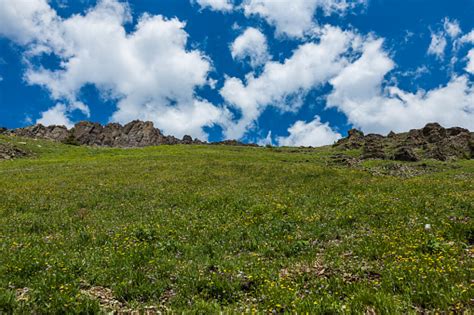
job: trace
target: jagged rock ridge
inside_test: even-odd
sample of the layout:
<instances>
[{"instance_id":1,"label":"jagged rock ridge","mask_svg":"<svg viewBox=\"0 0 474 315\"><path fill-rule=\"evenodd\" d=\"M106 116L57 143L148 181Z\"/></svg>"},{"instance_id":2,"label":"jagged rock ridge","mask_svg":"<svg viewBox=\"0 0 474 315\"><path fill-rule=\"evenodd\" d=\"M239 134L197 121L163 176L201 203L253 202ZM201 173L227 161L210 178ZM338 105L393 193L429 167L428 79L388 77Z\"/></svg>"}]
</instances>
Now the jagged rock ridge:
<instances>
[{"instance_id":1,"label":"jagged rock ridge","mask_svg":"<svg viewBox=\"0 0 474 315\"><path fill-rule=\"evenodd\" d=\"M186 135L181 139L171 136L163 135L159 129L155 128L152 122L144 122L139 120L135 120L123 126L117 123L111 123L104 126L100 124L86 121L82 121L78 123L72 128L68 129L64 126L59 126L55 125L49 126L44 126L40 124L18 129L8 130L5 128L0 128L0 133L19 136L23 137L34 138L48 139L70 144L97 146L124 147L141 147L168 144L166 145L183 144L203 144L207 143L198 139L194 139L190 136ZM245 144L238 141L232 140L213 143L213 144L234 145L246 145L257 146L253 144Z\"/></svg>"},{"instance_id":2,"label":"jagged rock ridge","mask_svg":"<svg viewBox=\"0 0 474 315\"><path fill-rule=\"evenodd\" d=\"M391 132L385 137L377 134L372 134L364 135L361 131L354 129L349 130L347 137L338 141L334 146L342 150L358 149L362 150L361 159L390 159L402 161L417 161L423 158L430 158L443 161L462 158L470 159L474 157L474 134L468 130L460 127L444 128L437 123L430 123L421 129L413 129L406 133L400 133L398 134Z\"/></svg>"}]
</instances>

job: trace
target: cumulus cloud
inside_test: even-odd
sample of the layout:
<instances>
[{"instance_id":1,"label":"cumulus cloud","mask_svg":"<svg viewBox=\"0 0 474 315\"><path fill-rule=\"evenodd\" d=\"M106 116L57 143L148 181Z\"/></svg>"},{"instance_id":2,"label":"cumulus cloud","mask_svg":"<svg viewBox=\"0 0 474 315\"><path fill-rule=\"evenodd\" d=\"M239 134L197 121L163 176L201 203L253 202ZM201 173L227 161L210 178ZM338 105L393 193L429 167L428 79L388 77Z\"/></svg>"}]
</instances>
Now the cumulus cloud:
<instances>
[{"instance_id":1,"label":"cumulus cloud","mask_svg":"<svg viewBox=\"0 0 474 315\"><path fill-rule=\"evenodd\" d=\"M332 27L326 27L318 43L312 42L300 45L293 53L291 57L282 62L269 61L265 64L262 72L259 76L249 73L246 78L245 82L237 78L227 78L223 87L220 92L227 103L241 112L241 118L235 123L230 123L225 126L225 133L228 138L241 138L265 108L271 105L283 111L295 111L300 107L302 99L308 91L325 83L342 69L346 62L342 55L349 48L354 35L349 32L345 32L338 28Z\"/></svg>"},{"instance_id":2,"label":"cumulus cloud","mask_svg":"<svg viewBox=\"0 0 474 315\"><path fill-rule=\"evenodd\" d=\"M325 15L329 15L333 13L342 14L355 6L366 2L366 0L298 0L286 1L264 0L245 0L242 5L246 16L257 15L264 19L276 28L276 34L279 36L302 37L313 29L316 25L313 18L319 8Z\"/></svg>"},{"instance_id":3,"label":"cumulus cloud","mask_svg":"<svg viewBox=\"0 0 474 315\"><path fill-rule=\"evenodd\" d=\"M208 84L208 74L211 68L209 58L199 51L186 49L188 34L184 31L185 24L176 18L167 19L160 15L154 16L145 14L140 18L133 31L127 34L124 25L131 21L131 16L127 5L115 0L102 0L84 15L74 15L67 19L59 19L43 0L23 0L15 1L1 0L3 8L15 15L7 20L13 23L19 15L21 21L31 19L41 21L32 23L39 29L31 28L27 22L23 28L24 35L18 36L19 31L4 32L4 36L9 36L23 44L29 42L29 54L40 54L45 52L44 46L61 59L61 69L48 69L31 65L26 74L26 82L43 86L50 91L52 98L71 104L65 108L66 112L74 110L78 93L86 84L93 84L106 96L117 101L117 110L110 120L125 123L133 119L146 119L154 122L167 133L171 133L180 136L187 133L199 138L208 139L202 128L218 122L225 118L226 111L196 97L195 88ZM37 3L31 7L38 9L33 14L29 8L24 18L21 12L24 3ZM54 21L54 31L51 25L42 21ZM86 111L83 104L82 112Z\"/></svg>"},{"instance_id":4,"label":"cumulus cloud","mask_svg":"<svg viewBox=\"0 0 474 315\"><path fill-rule=\"evenodd\" d=\"M202 7L200 8L207 8L216 11L231 11L233 8L233 4L231 0L193 0L196 2Z\"/></svg>"},{"instance_id":5,"label":"cumulus cloud","mask_svg":"<svg viewBox=\"0 0 474 315\"><path fill-rule=\"evenodd\" d=\"M62 125L71 128L73 124L68 116L68 109L66 105L58 103L53 107L41 113L41 117L37 121L37 123L42 124L46 126L53 125Z\"/></svg>"},{"instance_id":6,"label":"cumulus cloud","mask_svg":"<svg viewBox=\"0 0 474 315\"><path fill-rule=\"evenodd\" d=\"M398 132L405 131L412 128L418 128L429 122L436 121L446 126L461 126L470 129L474 129L474 87L466 76L455 76L445 85L428 91L420 90L415 93L407 92L393 85L384 84L384 77L396 66L381 46L383 42L379 39L371 41L366 43L361 57L343 69L335 78L330 81L333 86L333 90L327 98L327 106L336 108L346 115L350 123L366 132L386 133L392 130Z\"/></svg>"},{"instance_id":7,"label":"cumulus cloud","mask_svg":"<svg viewBox=\"0 0 474 315\"><path fill-rule=\"evenodd\" d=\"M231 53L233 58L237 60L244 60L245 58L249 58L250 64L253 68L257 67L265 63L270 57L268 52L267 41L265 35L259 30L253 27L249 27L239 36L234 41L231 46Z\"/></svg>"},{"instance_id":8,"label":"cumulus cloud","mask_svg":"<svg viewBox=\"0 0 474 315\"><path fill-rule=\"evenodd\" d=\"M50 7L46 1L42 0L0 0L0 35L11 39L21 44L27 44L33 41L38 40L44 42L51 40L56 34L50 33L55 31L55 27L59 22L56 12ZM49 32L43 32L46 28Z\"/></svg>"},{"instance_id":9,"label":"cumulus cloud","mask_svg":"<svg viewBox=\"0 0 474 315\"><path fill-rule=\"evenodd\" d=\"M332 130L328 123L322 123L319 116L316 116L313 121L307 123L303 121L296 121L289 129L288 127L289 136L285 137L278 137L278 144L281 146L320 146L332 144L337 140L341 138L340 134Z\"/></svg>"}]
</instances>

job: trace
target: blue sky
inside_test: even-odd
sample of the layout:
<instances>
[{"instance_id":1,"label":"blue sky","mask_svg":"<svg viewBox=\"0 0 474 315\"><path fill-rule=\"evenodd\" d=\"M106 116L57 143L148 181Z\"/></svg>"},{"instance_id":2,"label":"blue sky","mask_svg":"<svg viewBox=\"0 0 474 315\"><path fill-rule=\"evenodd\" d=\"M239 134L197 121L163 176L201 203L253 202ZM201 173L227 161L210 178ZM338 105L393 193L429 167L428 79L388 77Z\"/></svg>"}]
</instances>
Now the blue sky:
<instances>
[{"instance_id":1,"label":"blue sky","mask_svg":"<svg viewBox=\"0 0 474 315\"><path fill-rule=\"evenodd\" d=\"M228 138L278 145L322 145L332 143L353 127L369 132L385 133L418 128L431 121L437 121L446 126L460 126L474 130L474 0L287 0L131 0L127 1L109 0L0 0L0 126L14 128L36 123L72 125L81 120L125 123L134 119L150 120L167 134L182 136L186 134L212 141Z\"/></svg>"}]
</instances>

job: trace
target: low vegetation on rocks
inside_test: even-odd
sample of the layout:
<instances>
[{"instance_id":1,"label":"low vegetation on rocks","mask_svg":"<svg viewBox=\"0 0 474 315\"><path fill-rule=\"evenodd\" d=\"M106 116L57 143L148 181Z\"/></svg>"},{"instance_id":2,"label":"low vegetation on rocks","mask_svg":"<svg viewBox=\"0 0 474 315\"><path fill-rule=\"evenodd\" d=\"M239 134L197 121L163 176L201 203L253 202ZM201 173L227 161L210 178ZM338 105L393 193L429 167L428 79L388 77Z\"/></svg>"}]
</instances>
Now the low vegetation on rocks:
<instances>
[{"instance_id":1,"label":"low vegetation on rocks","mask_svg":"<svg viewBox=\"0 0 474 315\"><path fill-rule=\"evenodd\" d=\"M31 157L0 162L0 313L87 313L139 311L150 314L161 312L223 313L352 313L381 314L406 313L469 313L472 309L474 292L472 284L474 229L472 218L474 207L474 160L458 159L447 162L431 159L415 162L394 161L389 159L361 159L363 145L350 144L350 149L329 146L321 148L292 148L192 145L168 145L129 149L66 145L53 141L0 135L1 146L15 147L33 153ZM420 159L428 151L415 152ZM389 155L388 146L382 145L385 155ZM428 142L426 151L431 149L433 142Z\"/></svg>"},{"instance_id":2,"label":"low vegetation on rocks","mask_svg":"<svg viewBox=\"0 0 474 315\"><path fill-rule=\"evenodd\" d=\"M420 129L413 129L406 133L397 134L392 132L385 137L377 134L372 134L364 135L362 132L355 129L350 130L347 137L338 141L334 146L342 151L349 150L362 150L361 159L389 159L401 161L410 161L415 162L424 159L434 159L442 161L457 159L469 159L474 157L474 134L467 129L456 127L446 129L436 123L431 123Z\"/></svg>"},{"instance_id":3,"label":"low vegetation on rocks","mask_svg":"<svg viewBox=\"0 0 474 315\"><path fill-rule=\"evenodd\" d=\"M4 142L0 142L0 160L9 160L11 159L25 157L29 155L29 152L9 143Z\"/></svg>"}]
</instances>

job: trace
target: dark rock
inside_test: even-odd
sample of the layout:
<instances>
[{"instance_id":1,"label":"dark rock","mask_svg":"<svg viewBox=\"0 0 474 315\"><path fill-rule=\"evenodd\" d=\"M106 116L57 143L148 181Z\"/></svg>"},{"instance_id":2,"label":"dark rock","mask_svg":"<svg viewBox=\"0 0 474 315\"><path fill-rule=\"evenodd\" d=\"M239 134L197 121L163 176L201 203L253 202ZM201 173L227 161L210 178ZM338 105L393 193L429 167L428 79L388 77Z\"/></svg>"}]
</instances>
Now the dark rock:
<instances>
[{"instance_id":1,"label":"dark rock","mask_svg":"<svg viewBox=\"0 0 474 315\"><path fill-rule=\"evenodd\" d=\"M454 128L450 128L446 129L446 133L448 137L457 136L459 134L464 133L468 134L470 133L468 129L457 127L452 127Z\"/></svg>"},{"instance_id":2,"label":"dark rock","mask_svg":"<svg viewBox=\"0 0 474 315\"><path fill-rule=\"evenodd\" d=\"M362 155L361 158L364 159L385 159L386 157L382 144L378 142L366 142L364 146L362 151Z\"/></svg>"},{"instance_id":3,"label":"dark rock","mask_svg":"<svg viewBox=\"0 0 474 315\"><path fill-rule=\"evenodd\" d=\"M348 135L347 138L344 138L337 141L334 145L335 147L339 147L343 149L356 149L362 147L364 144L364 134L363 132L356 129L352 129L348 131Z\"/></svg>"},{"instance_id":4,"label":"dark rock","mask_svg":"<svg viewBox=\"0 0 474 315\"><path fill-rule=\"evenodd\" d=\"M140 147L163 144L164 137L158 129L154 128L153 123L149 121L145 122L136 120L125 125L123 131L126 136L124 136L125 142L122 146Z\"/></svg>"},{"instance_id":5,"label":"dark rock","mask_svg":"<svg viewBox=\"0 0 474 315\"><path fill-rule=\"evenodd\" d=\"M68 129L64 126L48 126L50 127L46 127L47 133L47 134L46 138L59 141L63 141L69 137L69 133Z\"/></svg>"},{"instance_id":6,"label":"dark rock","mask_svg":"<svg viewBox=\"0 0 474 315\"><path fill-rule=\"evenodd\" d=\"M6 143L0 143L0 160L7 160L28 156L29 154L28 152L10 144Z\"/></svg>"},{"instance_id":7,"label":"dark rock","mask_svg":"<svg viewBox=\"0 0 474 315\"><path fill-rule=\"evenodd\" d=\"M355 128L348 130L348 137L351 138L359 138L364 137L364 133L361 131L357 129L353 129Z\"/></svg>"},{"instance_id":8,"label":"dark rock","mask_svg":"<svg viewBox=\"0 0 474 315\"><path fill-rule=\"evenodd\" d=\"M443 149L439 146L434 146L436 147L431 148L426 152L425 157L435 159L441 161L447 161L448 159L448 157L445 153Z\"/></svg>"},{"instance_id":9,"label":"dark rock","mask_svg":"<svg viewBox=\"0 0 474 315\"><path fill-rule=\"evenodd\" d=\"M443 139L446 138L446 130L442 126L437 123L429 123L422 129L422 133L425 139L430 143L434 143L438 142Z\"/></svg>"},{"instance_id":10,"label":"dark rock","mask_svg":"<svg viewBox=\"0 0 474 315\"><path fill-rule=\"evenodd\" d=\"M193 142L193 140L191 136L187 135L185 135L182 140L182 143L185 144L192 144Z\"/></svg>"},{"instance_id":11,"label":"dark rock","mask_svg":"<svg viewBox=\"0 0 474 315\"><path fill-rule=\"evenodd\" d=\"M4 127L0 127L0 134L4 134L7 133L8 129Z\"/></svg>"},{"instance_id":12,"label":"dark rock","mask_svg":"<svg viewBox=\"0 0 474 315\"><path fill-rule=\"evenodd\" d=\"M103 131L103 127L99 124L86 121L81 121L75 125L72 131L73 134L78 143L82 145L100 145L101 143L100 139Z\"/></svg>"},{"instance_id":13,"label":"dark rock","mask_svg":"<svg viewBox=\"0 0 474 315\"><path fill-rule=\"evenodd\" d=\"M398 133L391 132L385 137L375 134L369 134L365 136L356 130L351 130L347 138L339 140L334 146L344 150L362 147L362 154L361 158L366 159L370 158L377 159L383 159L387 157L387 152L395 152L390 157L397 160L412 161L423 158L430 158L445 161L453 159L464 158L474 158L474 133L470 133L467 129L456 127L446 129L437 123L430 123L421 129L413 129L406 133ZM415 149L419 155L414 155Z\"/></svg>"},{"instance_id":14,"label":"dark rock","mask_svg":"<svg viewBox=\"0 0 474 315\"><path fill-rule=\"evenodd\" d=\"M415 129L413 129L409 131L403 144L406 146L413 147L418 147L423 145L427 143L426 142L421 131L422 130Z\"/></svg>"},{"instance_id":15,"label":"dark rock","mask_svg":"<svg viewBox=\"0 0 474 315\"><path fill-rule=\"evenodd\" d=\"M393 159L399 161L405 161L414 162L419 161L419 160L418 156L414 153L413 149L408 147L400 147L400 148L396 150L393 156Z\"/></svg>"}]
</instances>

